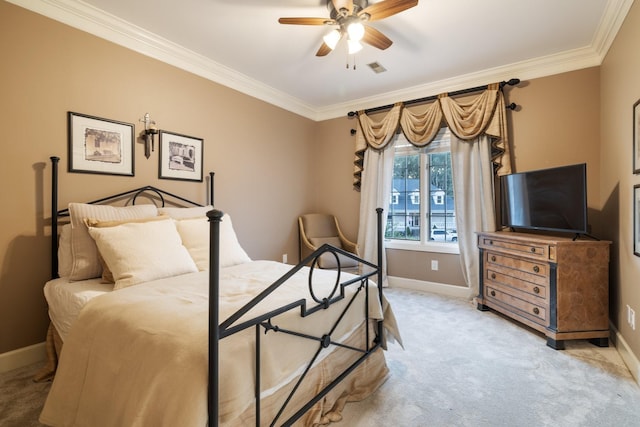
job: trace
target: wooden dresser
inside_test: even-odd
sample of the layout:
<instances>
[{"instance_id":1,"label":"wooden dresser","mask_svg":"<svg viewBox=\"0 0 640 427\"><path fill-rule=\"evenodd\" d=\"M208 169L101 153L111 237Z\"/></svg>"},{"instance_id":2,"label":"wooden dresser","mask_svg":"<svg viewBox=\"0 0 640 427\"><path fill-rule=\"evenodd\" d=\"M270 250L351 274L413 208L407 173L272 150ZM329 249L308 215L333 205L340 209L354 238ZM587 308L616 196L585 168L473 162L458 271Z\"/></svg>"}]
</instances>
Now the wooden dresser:
<instances>
[{"instance_id":1,"label":"wooden dresser","mask_svg":"<svg viewBox=\"0 0 640 427\"><path fill-rule=\"evenodd\" d=\"M478 247L480 252L481 274L477 309L484 310L493 309L545 334L547 338L547 345L555 349L564 349L564 340L588 339L597 346L608 346L609 330L608 301L609 254L610 242L549 236L514 232L478 233Z\"/></svg>"}]
</instances>

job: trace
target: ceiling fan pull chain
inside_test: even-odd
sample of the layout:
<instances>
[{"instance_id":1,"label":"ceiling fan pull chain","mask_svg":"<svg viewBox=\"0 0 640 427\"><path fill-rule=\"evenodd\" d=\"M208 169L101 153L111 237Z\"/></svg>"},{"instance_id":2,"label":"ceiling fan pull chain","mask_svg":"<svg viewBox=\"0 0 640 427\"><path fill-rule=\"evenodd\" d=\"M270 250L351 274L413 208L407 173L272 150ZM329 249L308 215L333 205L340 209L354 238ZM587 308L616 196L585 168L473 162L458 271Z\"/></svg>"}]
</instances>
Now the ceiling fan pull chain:
<instances>
[{"instance_id":1,"label":"ceiling fan pull chain","mask_svg":"<svg viewBox=\"0 0 640 427\"><path fill-rule=\"evenodd\" d=\"M357 67L356 60L356 54L350 55L347 52L347 56L346 67L348 69L350 68L349 59L351 58L353 61L353 65L352 69L355 71Z\"/></svg>"}]
</instances>

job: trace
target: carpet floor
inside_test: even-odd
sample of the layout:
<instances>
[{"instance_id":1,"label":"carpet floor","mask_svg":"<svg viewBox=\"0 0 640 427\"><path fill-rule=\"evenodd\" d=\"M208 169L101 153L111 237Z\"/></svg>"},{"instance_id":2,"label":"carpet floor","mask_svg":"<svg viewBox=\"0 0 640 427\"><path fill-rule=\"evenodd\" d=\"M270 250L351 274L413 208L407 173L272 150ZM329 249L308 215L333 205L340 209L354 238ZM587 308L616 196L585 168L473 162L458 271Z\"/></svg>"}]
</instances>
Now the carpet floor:
<instances>
[{"instance_id":1,"label":"carpet floor","mask_svg":"<svg viewBox=\"0 0 640 427\"><path fill-rule=\"evenodd\" d=\"M404 342L404 349L397 344L391 344L386 356L391 373L389 378L374 395L361 402L352 402L345 408L343 420L335 426L363 427L380 426L505 426L510 427L551 426L571 427L640 426L640 389L614 347L599 348L585 341L568 341L565 351L557 351L547 347L545 337L493 312L479 312L470 301L400 289L387 289L386 294L394 309ZM31 378L41 365L35 364L0 375L0 427L22 427L41 426L37 420L49 388L47 383L32 383Z\"/></svg>"}]
</instances>

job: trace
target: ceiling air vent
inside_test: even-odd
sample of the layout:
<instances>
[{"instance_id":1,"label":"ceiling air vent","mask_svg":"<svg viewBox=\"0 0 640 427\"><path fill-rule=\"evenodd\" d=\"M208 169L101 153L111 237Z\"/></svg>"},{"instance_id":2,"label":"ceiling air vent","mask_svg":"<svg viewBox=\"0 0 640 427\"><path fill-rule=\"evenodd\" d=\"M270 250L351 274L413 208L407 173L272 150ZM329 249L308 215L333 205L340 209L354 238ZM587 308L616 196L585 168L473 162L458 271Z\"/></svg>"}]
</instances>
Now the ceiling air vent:
<instances>
[{"instance_id":1,"label":"ceiling air vent","mask_svg":"<svg viewBox=\"0 0 640 427\"><path fill-rule=\"evenodd\" d=\"M377 62L375 62L367 64L374 72L378 74L383 72L388 71L382 65Z\"/></svg>"}]
</instances>

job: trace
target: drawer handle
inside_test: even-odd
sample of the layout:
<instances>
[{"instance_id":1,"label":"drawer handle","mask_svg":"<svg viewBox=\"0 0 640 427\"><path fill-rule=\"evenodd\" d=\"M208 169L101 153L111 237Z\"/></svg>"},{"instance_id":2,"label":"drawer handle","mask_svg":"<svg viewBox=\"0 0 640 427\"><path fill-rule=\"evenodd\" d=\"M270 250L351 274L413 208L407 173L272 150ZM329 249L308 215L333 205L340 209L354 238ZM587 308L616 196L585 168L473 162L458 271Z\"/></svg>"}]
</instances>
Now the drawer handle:
<instances>
[{"instance_id":1,"label":"drawer handle","mask_svg":"<svg viewBox=\"0 0 640 427\"><path fill-rule=\"evenodd\" d=\"M539 314L539 309L536 307L533 308L533 313L537 315Z\"/></svg>"},{"instance_id":2,"label":"drawer handle","mask_svg":"<svg viewBox=\"0 0 640 427\"><path fill-rule=\"evenodd\" d=\"M491 276L492 279L496 279L496 274L494 273L492 273Z\"/></svg>"},{"instance_id":3,"label":"drawer handle","mask_svg":"<svg viewBox=\"0 0 640 427\"><path fill-rule=\"evenodd\" d=\"M539 286L538 288L537 286L533 288L534 293L539 294L540 292Z\"/></svg>"},{"instance_id":4,"label":"drawer handle","mask_svg":"<svg viewBox=\"0 0 640 427\"><path fill-rule=\"evenodd\" d=\"M530 250L530 252L535 253L536 251L537 250L533 247L531 247Z\"/></svg>"},{"instance_id":5,"label":"drawer handle","mask_svg":"<svg viewBox=\"0 0 640 427\"><path fill-rule=\"evenodd\" d=\"M493 245L493 241L491 239L489 242L489 245Z\"/></svg>"},{"instance_id":6,"label":"drawer handle","mask_svg":"<svg viewBox=\"0 0 640 427\"><path fill-rule=\"evenodd\" d=\"M538 267L537 265L533 267L533 271L536 273L539 273L540 270L539 265Z\"/></svg>"},{"instance_id":7,"label":"drawer handle","mask_svg":"<svg viewBox=\"0 0 640 427\"><path fill-rule=\"evenodd\" d=\"M496 296L496 292L493 290L490 292L491 296L495 297Z\"/></svg>"},{"instance_id":8,"label":"drawer handle","mask_svg":"<svg viewBox=\"0 0 640 427\"><path fill-rule=\"evenodd\" d=\"M495 262L496 260L496 256L492 256L491 259L491 261Z\"/></svg>"}]
</instances>

